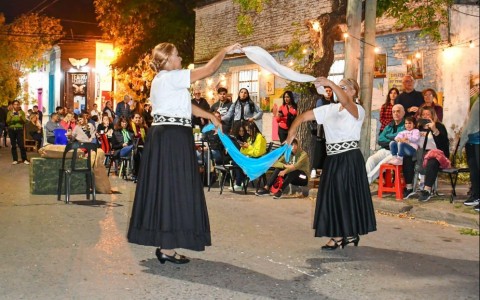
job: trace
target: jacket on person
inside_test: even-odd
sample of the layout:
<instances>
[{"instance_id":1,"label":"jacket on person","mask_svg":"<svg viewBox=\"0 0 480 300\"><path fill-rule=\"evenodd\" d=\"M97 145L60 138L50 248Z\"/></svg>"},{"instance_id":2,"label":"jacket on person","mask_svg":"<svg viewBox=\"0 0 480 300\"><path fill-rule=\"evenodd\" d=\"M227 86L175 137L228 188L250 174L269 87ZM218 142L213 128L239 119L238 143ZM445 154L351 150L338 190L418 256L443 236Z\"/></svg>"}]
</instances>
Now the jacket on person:
<instances>
[{"instance_id":1,"label":"jacket on person","mask_svg":"<svg viewBox=\"0 0 480 300\"><path fill-rule=\"evenodd\" d=\"M248 138L247 141L250 145L246 148L241 148L240 152L245 155L251 157L259 157L266 153L266 141L262 134L258 133L253 144L251 142L252 138Z\"/></svg>"},{"instance_id":2,"label":"jacket on person","mask_svg":"<svg viewBox=\"0 0 480 300\"><path fill-rule=\"evenodd\" d=\"M8 128L13 129L21 129L27 122L26 118L25 114L26 113L21 110L18 111L18 114L13 114L16 112L12 110L13 111L8 111L6 121Z\"/></svg>"},{"instance_id":3,"label":"jacket on person","mask_svg":"<svg viewBox=\"0 0 480 300\"><path fill-rule=\"evenodd\" d=\"M278 161L274 163L272 167L281 169L285 169L283 165L286 164L290 164L294 161L293 168L294 169L286 169L287 174L292 171L296 170L303 171L307 176L311 175L309 173L309 160L308 155L305 151L301 150L300 150L295 154L291 154L290 160L291 161L287 162L284 155L280 157Z\"/></svg>"},{"instance_id":4,"label":"jacket on person","mask_svg":"<svg viewBox=\"0 0 480 300\"><path fill-rule=\"evenodd\" d=\"M400 124L396 125L394 120L388 124L380 134L378 139L378 143L381 147L386 149L389 150L389 146L390 142L394 140L398 133L404 130L405 130L405 122L403 119Z\"/></svg>"}]
</instances>

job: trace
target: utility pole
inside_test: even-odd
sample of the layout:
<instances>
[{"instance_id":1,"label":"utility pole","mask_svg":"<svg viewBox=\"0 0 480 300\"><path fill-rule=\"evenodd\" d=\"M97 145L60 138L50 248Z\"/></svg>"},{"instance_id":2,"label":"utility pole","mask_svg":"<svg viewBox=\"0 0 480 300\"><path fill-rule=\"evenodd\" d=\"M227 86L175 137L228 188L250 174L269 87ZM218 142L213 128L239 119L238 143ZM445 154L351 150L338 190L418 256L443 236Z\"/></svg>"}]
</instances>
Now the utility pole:
<instances>
[{"instance_id":1,"label":"utility pole","mask_svg":"<svg viewBox=\"0 0 480 300\"><path fill-rule=\"evenodd\" d=\"M362 100L365 111L365 118L362 127L360 148L364 157L366 158L370 156L371 125L371 113L374 71L375 57L375 47L376 25L376 10L377 0L366 0L365 24L365 42L363 45L362 71L360 91L360 99Z\"/></svg>"},{"instance_id":2,"label":"utility pole","mask_svg":"<svg viewBox=\"0 0 480 300\"><path fill-rule=\"evenodd\" d=\"M362 11L362 1L356 0L349 0L347 6L347 11L346 16L348 32L349 36L345 38L345 66L344 77L347 78L358 79L358 72L360 61L360 41L361 33Z\"/></svg>"}]
</instances>

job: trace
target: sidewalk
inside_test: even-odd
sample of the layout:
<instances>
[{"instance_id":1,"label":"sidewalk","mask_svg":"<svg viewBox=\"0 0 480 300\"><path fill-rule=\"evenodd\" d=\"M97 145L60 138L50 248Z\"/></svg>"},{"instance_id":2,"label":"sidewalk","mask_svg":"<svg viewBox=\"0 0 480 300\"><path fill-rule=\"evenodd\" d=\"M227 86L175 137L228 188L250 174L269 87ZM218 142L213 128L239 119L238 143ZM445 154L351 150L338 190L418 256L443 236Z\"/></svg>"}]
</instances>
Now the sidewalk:
<instances>
[{"instance_id":1,"label":"sidewalk","mask_svg":"<svg viewBox=\"0 0 480 300\"><path fill-rule=\"evenodd\" d=\"M370 188L375 209L380 213L389 214L396 214L406 218L414 218L432 221L434 222L445 223L456 226L479 229L479 213L473 210L473 207L464 206L463 202L467 199L468 185L457 183L456 190L457 195L452 203L450 203L451 187L449 182L444 180L439 180L439 195L433 197L427 202L421 202L414 198L403 200L396 200L394 193L388 193L381 198L377 196L378 187L376 182L371 184ZM317 193L317 189L311 189L309 193L310 197L316 198Z\"/></svg>"}]
</instances>

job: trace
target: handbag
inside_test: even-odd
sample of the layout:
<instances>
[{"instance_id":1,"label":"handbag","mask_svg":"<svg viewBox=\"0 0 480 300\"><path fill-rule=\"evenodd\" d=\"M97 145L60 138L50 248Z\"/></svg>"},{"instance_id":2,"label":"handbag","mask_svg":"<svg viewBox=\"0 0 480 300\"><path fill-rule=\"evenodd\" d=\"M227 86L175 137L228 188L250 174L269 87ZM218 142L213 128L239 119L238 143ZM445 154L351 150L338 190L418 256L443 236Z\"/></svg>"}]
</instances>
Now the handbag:
<instances>
[{"instance_id":1,"label":"handbag","mask_svg":"<svg viewBox=\"0 0 480 300\"><path fill-rule=\"evenodd\" d=\"M275 180L273 184L270 189L271 192L275 194L276 193L282 190L284 179L282 176L278 176Z\"/></svg>"}]
</instances>

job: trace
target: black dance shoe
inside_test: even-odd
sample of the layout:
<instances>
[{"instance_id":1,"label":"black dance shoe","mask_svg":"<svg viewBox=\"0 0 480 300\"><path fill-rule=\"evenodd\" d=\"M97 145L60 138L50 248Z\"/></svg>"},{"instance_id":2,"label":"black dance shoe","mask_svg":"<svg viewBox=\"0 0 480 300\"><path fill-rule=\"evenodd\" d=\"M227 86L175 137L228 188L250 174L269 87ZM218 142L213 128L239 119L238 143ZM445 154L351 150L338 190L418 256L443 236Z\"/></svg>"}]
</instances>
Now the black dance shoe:
<instances>
[{"instance_id":1,"label":"black dance shoe","mask_svg":"<svg viewBox=\"0 0 480 300\"><path fill-rule=\"evenodd\" d=\"M357 247L359 243L360 239L359 235L357 235L351 238L348 238L343 240L345 244L345 246L351 243L353 243L355 247Z\"/></svg>"},{"instance_id":2,"label":"black dance shoe","mask_svg":"<svg viewBox=\"0 0 480 300\"><path fill-rule=\"evenodd\" d=\"M333 245L329 245L328 243L321 247L322 250L334 250L338 248L339 246L343 246L341 247L344 248L344 239L338 240L336 240L332 238L328 241L330 242L331 240L334 244Z\"/></svg>"},{"instance_id":3,"label":"black dance shoe","mask_svg":"<svg viewBox=\"0 0 480 300\"><path fill-rule=\"evenodd\" d=\"M190 260L184 256L179 254L175 252L174 255L170 256L165 254L160 251L160 248L157 248L156 253L156 255L161 264L163 264L167 261L168 261L175 264L184 264L189 262Z\"/></svg>"}]
</instances>

